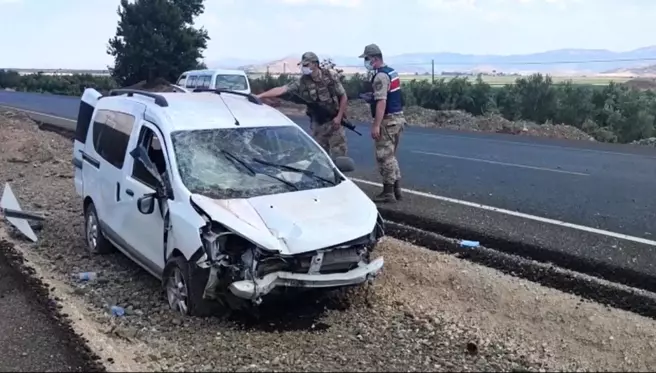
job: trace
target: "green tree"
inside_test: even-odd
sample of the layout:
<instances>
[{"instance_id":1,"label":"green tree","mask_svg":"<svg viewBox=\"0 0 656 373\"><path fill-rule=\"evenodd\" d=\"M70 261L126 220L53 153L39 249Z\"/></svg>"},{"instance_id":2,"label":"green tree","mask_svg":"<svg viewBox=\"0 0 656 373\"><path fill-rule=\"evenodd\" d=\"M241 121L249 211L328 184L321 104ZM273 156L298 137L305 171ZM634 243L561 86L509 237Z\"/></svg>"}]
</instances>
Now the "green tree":
<instances>
[{"instance_id":1,"label":"green tree","mask_svg":"<svg viewBox=\"0 0 656 373\"><path fill-rule=\"evenodd\" d=\"M2 69L0 72L0 88L17 88L20 84L21 78L18 72L11 70L6 70Z\"/></svg>"},{"instance_id":2,"label":"green tree","mask_svg":"<svg viewBox=\"0 0 656 373\"><path fill-rule=\"evenodd\" d=\"M162 78L172 82L184 71L196 68L200 63L209 38L206 30L193 28L193 20L204 11L203 0L136 0L132 2L128 0L121 0L118 12L119 20L115 37L109 40L108 53L114 57L115 63L110 70L113 78L122 86L132 85L142 81L152 82L157 78Z\"/></svg>"}]
</instances>

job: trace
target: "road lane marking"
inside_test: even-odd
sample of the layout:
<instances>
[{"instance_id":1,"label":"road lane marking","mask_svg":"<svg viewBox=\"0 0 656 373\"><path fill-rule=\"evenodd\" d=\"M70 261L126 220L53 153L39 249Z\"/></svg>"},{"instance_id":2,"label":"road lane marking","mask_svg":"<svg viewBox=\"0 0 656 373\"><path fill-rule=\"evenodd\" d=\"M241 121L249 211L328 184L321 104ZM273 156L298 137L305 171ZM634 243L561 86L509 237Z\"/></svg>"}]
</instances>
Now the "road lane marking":
<instances>
[{"instance_id":1,"label":"road lane marking","mask_svg":"<svg viewBox=\"0 0 656 373\"><path fill-rule=\"evenodd\" d=\"M532 142L528 142L507 140L496 139L484 137L480 137L461 135L435 133L433 134L429 134L417 132L412 132L410 130L404 132L404 136L408 135L420 137L424 139L427 137L433 137L454 138L468 140L484 141L502 144L510 144L533 148L542 148L558 150L563 150L573 152L583 152L635 157L640 157L652 159L656 159L656 156L645 154L639 154L615 151L583 148L574 146L568 146L552 144L540 144ZM583 140L569 140L572 141L585 141ZM425 127L417 127L421 129Z\"/></svg>"},{"instance_id":2,"label":"road lane marking","mask_svg":"<svg viewBox=\"0 0 656 373\"><path fill-rule=\"evenodd\" d=\"M548 224L569 228L586 232L624 240L656 247L656 241L643 238L605 230L576 224L554 219L547 218L504 209L467 201L446 197L409 189L403 189L405 193L427 198L461 205L499 213L522 218ZM382 187L380 183L362 179L354 178L350 178L352 181L373 186Z\"/></svg>"},{"instance_id":3,"label":"road lane marking","mask_svg":"<svg viewBox=\"0 0 656 373\"><path fill-rule=\"evenodd\" d=\"M442 157L472 161L493 164L497 165L514 167L537 170L561 173L574 175L581 176L590 176L590 174L572 171L561 170L557 169L548 168L533 166L511 163L474 158L464 157L440 153L429 152L421 151L414 151L413 149L412 153L422 154Z\"/></svg>"},{"instance_id":4,"label":"road lane marking","mask_svg":"<svg viewBox=\"0 0 656 373\"><path fill-rule=\"evenodd\" d=\"M656 247L656 241L643 238L605 230L595 228L542 217L504 209L467 201L451 198L409 189L402 189L406 193L422 197L485 210L544 223L573 229L628 241ZM77 122L71 119L13 107L10 108L26 112L72 122ZM349 178L355 182L373 186L382 187L381 183L355 178Z\"/></svg>"}]
</instances>

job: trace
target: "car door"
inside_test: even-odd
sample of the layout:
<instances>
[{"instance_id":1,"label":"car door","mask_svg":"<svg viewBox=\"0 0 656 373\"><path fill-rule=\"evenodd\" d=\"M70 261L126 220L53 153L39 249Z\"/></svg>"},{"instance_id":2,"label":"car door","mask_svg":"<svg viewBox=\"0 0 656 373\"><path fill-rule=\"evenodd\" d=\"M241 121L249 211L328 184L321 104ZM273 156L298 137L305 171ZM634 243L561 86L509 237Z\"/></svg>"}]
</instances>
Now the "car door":
<instances>
[{"instance_id":1,"label":"car door","mask_svg":"<svg viewBox=\"0 0 656 373\"><path fill-rule=\"evenodd\" d=\"M91 136L92 141L88 142L82 159L94 167L83 167L83 175L85 193L91 197L94 204L104 233L110 236L113 241L119 243L120 233L118 226L117 209L120 202L120 184L129 141L133 130L136 116L146 108L143 104L127 100L107 100L98 101L99 108L95 116Z\"/></svg>"},{"instance_id":2,"label":"car door","mask_svg":"<svg viewBox=\"0 0 656 373\"><path fill-rule=\"evenodd\" d=\"M99 100L102 96L99 92L92 88L87 88L80 99L80 104L78 112L74 142L73 157L75 190L78 195L82 197L86 196L84 189L84 167L95 169L97 162L86 162L83 155L89 138L92 142L92 137L89 133L94 118L95 108Z\"/></svg>"},{"instance_id":3,"label":"car door","mask_svg":"<svg viewBox=\"0 0 656 373\"><path fill-rule=\"evenodd\" d=\"M154 193L157 185L155 179L146 169L142 163L130 156L126 163L126 172L123 183L124 187L124 196L132 202L122 205L120 214L121 218L122 230L129 245L135 248L142 257L141 259L151 272L157 275L161 274L165 264L164 245L163 239L164 233L164 225L163 212L157 203L152 214L145 215L139 212L137 206L137 200L146 194ZM142 144L147 151L152 163L156 166L160 174L168 175L170 170L162 142L163 136L157 127L148 121L141 121L138 135L130 145L131 150Z\"/></svg>"},{"instance_id":4,"label":"car door","mask_svg":"<svg viewBox=\"0 0 656 373\"><path fill-rule=\"evenodd\" d=\"M100 166L97 170L97 185L92 186L96 189L93 193L98 196L93 199L103 231L113 241L122 246L122 233L120 227L120 218L118 214L120 206L124 201L121 194L121 182L123 178L125 162L127 158L128 145L135 129L135 122L137 117L142 115L145 108L144 104L129 100L115 99L116 100L106 99L99 102L102 110L101 121L94 122L93 136L97 139L94 143L95 154L100 158Z\"/></svg>"}]
</instances>

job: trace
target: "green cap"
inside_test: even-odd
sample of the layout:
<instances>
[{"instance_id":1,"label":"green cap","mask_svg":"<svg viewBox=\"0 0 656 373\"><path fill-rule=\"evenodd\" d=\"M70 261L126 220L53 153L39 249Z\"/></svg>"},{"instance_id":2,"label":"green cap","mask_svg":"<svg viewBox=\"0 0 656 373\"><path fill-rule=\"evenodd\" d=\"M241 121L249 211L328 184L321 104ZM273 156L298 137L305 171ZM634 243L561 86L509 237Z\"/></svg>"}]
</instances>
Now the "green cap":
<instances>
[{"instance_id":1,"label":"green cap","mask_svg":"<svg viewBox=\"0 0 656 373\"><path fill-rule=\"evenodd\" d=\"M302 56L300 61L298 65L302 65L313 62L315 63L319 63L319 59L317 55L313 52L305 52Z\"/></svg>"},{"instance_id":2,"label":"green cap","mask_svg":"<svg viewBox=\"0 0 656 373\"><path fill-rule=\"evenodd\" d=\"M370 57L374 55L382 55L382 53L379 47L375 44L370 44L365 47L364 50L363 54L359 56L359 58L363 58Z\"/></svg>"}]
</instances>

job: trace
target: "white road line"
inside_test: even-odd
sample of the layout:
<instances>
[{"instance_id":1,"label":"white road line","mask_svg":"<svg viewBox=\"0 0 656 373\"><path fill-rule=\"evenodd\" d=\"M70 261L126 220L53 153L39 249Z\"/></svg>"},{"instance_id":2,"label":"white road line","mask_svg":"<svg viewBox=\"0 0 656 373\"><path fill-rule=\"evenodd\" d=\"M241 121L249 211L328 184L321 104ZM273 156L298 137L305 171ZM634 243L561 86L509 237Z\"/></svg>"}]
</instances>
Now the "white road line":
<instances>
[{"instance_id":1,"label":"white road line","mask_svg":"<svg viewBox=\"0 0 656 373\"><path fill-rule=\"evenodd\" d=\"M473 161L498 165L514 167L545 171L561 173L574 175L581 176L590 176L589 174L585 173L555 169L511 163L502 162L475 158L464 157L439 153L420 151L416 151L412 150L413 153L429 155L450 158Z\"/></svg>"},{"instance_id":2,"label":"white road line","mask_svg":"<svg viewBox=\"0 0 656 373\"><path fill-rule=\"evenodd\" d=\"M445 197L409 189L403 189L404 192L415 195L427 198L466 206L499 213L509 215L526 219L587 232L647 245L652 246L656 246L656 241L605 230L590 227L542 217L485 205L477 203ZM349 178L355 182L375 186L382 187L382 184L366 180L355 178Z\"/></svg>"},{"instance_id":3,"label":"white road line","mask_svg":"<svg viewBox=\"0 0 656 373\"><path fill-rule=\"evenodd\" d=\"M652 246L656 246L656 241L605 230L585 226L547 218L532 215L485 205L467 201L450 198L409 189L403 189L404 192L423 197L480 209L540 222L587 232ZM76 121L70 119L13 107L11 108L26 112L74 122ZM374 186L382 187L382 184L366 180L355 178L349 178L353 181Z\"/></svg>"},{"instance_id":4,"label":"white road line","mask_svg":"<svg viewBox=\"0 0 656 373\"><path fill-rule=\"evenodd\" d=\"M415 133L408 131L406 134L404 131L404 136L408 135L426 138L427 136L432 137L454 138L468 140L492 142L502 144L509 144L533 148L542 148L558 150L563 150L573 152L583 152L635 157L641 157L645 158L656 159L656 156L643 154L638 154L614 151L594 149L590 149L551 144L540 144L518 141L504 140L482 137L473 137L461 135L435 134Z\"/></svg>"}]
</instances>

